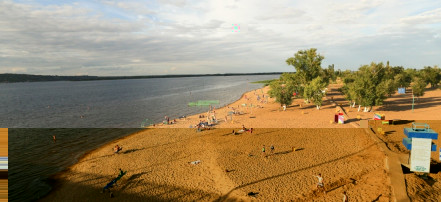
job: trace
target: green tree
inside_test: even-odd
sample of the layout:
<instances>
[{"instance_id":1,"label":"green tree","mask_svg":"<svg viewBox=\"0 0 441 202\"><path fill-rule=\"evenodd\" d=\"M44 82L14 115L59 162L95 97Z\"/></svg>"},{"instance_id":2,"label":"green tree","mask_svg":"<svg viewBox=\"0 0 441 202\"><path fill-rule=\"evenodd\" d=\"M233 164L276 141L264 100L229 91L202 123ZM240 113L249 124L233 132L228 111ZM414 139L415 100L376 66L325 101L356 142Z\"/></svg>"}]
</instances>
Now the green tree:
<instances>
[{"instance_id":1,"label":"green tree","mask_svg":"<svg viewBox=\"0 0 441 202\"><path fill-rule=\"evenodd\" d=\"M414 77L412 85L412 89L413 95L417 97L417 98L424 95L425 89L426 85L427 87L427 82L426 84L425 79L418 77Z\"/></svg>"},{"instance_id":2,"label":"green tree","mask_svg":"<svg viewBox=\"0 0 441 202\"><path fill-rule=\"evenodd\" d=\"M302 79L300 78L299 74L295 73L283 73L280 78L280 80L288 86L295 92L300 95L304 94L303 93L304 87L302 83Z\"/></svg>"},{"instance_id":3,"label":"green tree","mask_svg":"<svg viewBox=\"0 0 441 202\"><path fill-rule=\"evenodd\" d=\"M386 98L386 96L391 90L391 81L388 81L386 78L388 74L386 70L387 70L382 63L372 63L369 65L365 65L359 68L355 75L355 78L352 84L347 87L347 93L350 93L346 97L355 100L359 105L359 111L361 106L365 106L364 110L365 112L369 111L374 106L381 105Z\"/></svg>"},{"instance_id":4,"label":"green tree","mask_svg":"<svg viewBox=\"0 0 441 202\"><path fill-rule=\"evenodd\" d=\"M395 75L394 80L397 87L402 87L406 88L409 87L411 82L412 78L409 74L408 72L403 71Z\"/></svg>"},{"instance_id":5,"label":"green tree","mask_svg":"<svg viewBox=\"0 0 441 202\"><path fill-rule=\"evenodd\" d=\"M270 97L275 97L277 102L281 104L282 107L284 104L288 106L291 105L291 104L293 100L293 96L294 89L292 86L288 85L281 80L277 80L270 83L270 88L271 88L268 93L269 93Z\"/></svg>"},{"instance_id":6,"label":"green tree","mask_svg":"<svg viewBox=\"0 0 441 202\"><path fill-rule=\"evenodd\" d=\"M389 97L397 91L397 86L393 79L388 79L379 84L382 84L382 87L385 89L386 93L388 96ZM381 94L377 95L380 96L380 95ZM383 101L379 102L382 103L382 102ZM380 105L382 105L381 103Z\"/></svg>"},{"instance_id":7,"label":"green tree","mask_svg":"<svg viewBox=\"0 0 441 202\"><path fill-rule=\"evenodd\" d=\"M292 65L296 69L296 73L299 74L299 75L302 80L302 84L306 84L313 80L315 78L322 75L321 61L325 58L319 54L317 54L317 49L313 48L312 48L308 50L299 50L294 56L287 59L286 62L288 65Z\"/></svg>"},{"instance_id":8,"label":"green tree","mask_svg":"<svg viewBox=\"0 0 441 202\"><path fill-rule=\"evenodd\" d=\"M361 101L360 97L359 96L356 92L355 87L356 87L353 81L349 83L345 83L345 85L339 90L345 95L345 99L349 101L350 103L350 107L354 107L356 103L360 103Z\"/></svg>"},{"instance_id":9,"label":"green tree","mask_svg":"<svg viewBox=\"0 0 441 202\"><path fill-rule=\"evenodd\" d=\"M420 72L415 69L407 68L409 69L405 69L404 72L405 72L412 78L417 77L415 76L420 76Z\"/></svg>"},{"instance_id":10,"label":"green tree","mask_svg":"<svg viewBox=\"0 0 441 202\"><path fill-rule=\"evenodd\" d=\"M437 87L437 86L441 79L440 74L441 70L436 66L433 68L429 66L425 67L424 68L421 72L421 75L423 79L424 79L426 83L431 84L432 89L433 88Z\"/></svg>"},{"instance_id":11,"label":"green tree","mask_svg":"<svg viewBox=\"0 0 441 202\"><path fill-rule=\"evenodd\" d=\"M324 90L327 85L327 83L320 77L316 77L316 78L312 80L309 86L310 86L311 92L311 97L313 102L316 106L317 109L320 109L321 106L323 101L323 97L325 96L325 92Z\"/></svg>"},{"instance_id":12,"label":"green tree","mask_svg":"<svg viewBox=\"0 0 441 202\"><path fill-rule=\"evenodd\" d=\"M304 86L302 96L303 94L303 98L304 98L306 103L310 103L309 102L312 98L313 92L313 88L311 84L308 84Z\"/></svg>"},{"instance_id":13,"label":"green tree","mask_svg":"<svg viewBox=\"0 0 441 202\"><path fill-rule=\"evenodd\" d=\"M396 67L392 67L392 70L394 75L401 74L403 71L404 73L404 68L401 66L394 66Z\"/></svg>"},{"instance_id":14,"label":"green tree","mask_svg":"<svg viewBox=\"0 0 441 202\"><path fill-rule=\"evenodd\" d=\"M328 69L323 70L324 74L324 77L323 78L325 82L330 80L334 82L335 82L337 78L336 74L334 70L334 64L328 66Z\"/></svg>"}]
</instances>

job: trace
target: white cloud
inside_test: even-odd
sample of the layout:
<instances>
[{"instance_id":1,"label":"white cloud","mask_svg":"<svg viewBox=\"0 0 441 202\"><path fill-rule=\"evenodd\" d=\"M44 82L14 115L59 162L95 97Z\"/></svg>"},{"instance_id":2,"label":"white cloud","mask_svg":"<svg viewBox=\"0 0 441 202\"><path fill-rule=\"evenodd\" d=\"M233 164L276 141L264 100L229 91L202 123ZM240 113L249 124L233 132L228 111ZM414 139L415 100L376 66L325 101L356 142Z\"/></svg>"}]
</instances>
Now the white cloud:
<instances>
[{"instance_id":1,"label":"white cloud","mask_svg":"<svg viewBox=\"0 0 441 202\"><path fill-rule=\"evenodd\" d=\"M0 72L12 71L15 67L22 67L21 71L38 74L55 74L62 75L86 72L90 75L125 75L162 74L166 71L176 73L251 72L280 71L290 71L294 68L285 65L285 60L300 49L315 48L326 57L322 66L335 63L337 68L357 68L372 61L391 60L391 64L416 67L440 64L440 59L435 55L441 55L440 39L441 27L441 3L425 0L417 3L397 0L383 1L331 1L317 0L309 1L217 0L203 1L183 0L177 1L163 0L118 2L103 0L100 1L45 5L35 1L26 4L9 1L0 1ZM240 31L234 31L234 24L240 24Z\"/></svg>"},{"instance_id":2,"label":"white cloud","mask_svg":"<svg viewBox=\"0 0 441 202\"><path fill-rule=\"evenodd\" d=\"M430 24L441 23L441 8L435 8L434 10L430 10L419 14L407 17L402 18L401 20L403 23L412 24Z\"/></svg>"}]
</instances>

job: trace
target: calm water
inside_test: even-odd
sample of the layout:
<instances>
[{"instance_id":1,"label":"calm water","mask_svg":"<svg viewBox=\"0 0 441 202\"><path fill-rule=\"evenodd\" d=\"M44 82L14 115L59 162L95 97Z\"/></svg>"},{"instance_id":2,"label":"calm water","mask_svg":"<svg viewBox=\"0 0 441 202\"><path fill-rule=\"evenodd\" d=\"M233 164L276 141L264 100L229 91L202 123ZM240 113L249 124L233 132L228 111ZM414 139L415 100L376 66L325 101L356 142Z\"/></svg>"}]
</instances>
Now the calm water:
<instances>
[{"instance_id":1,"label":"calm water","mask_svg":"<svg viewBox=\"0 0 441 202\"><path fill-rule=\"evenodd\" d=\"M111 129L98 129L94 128L92 129L9 129L9 164L8 177L9 201L33 201L47 194L51 189L48 179L52 175L75 163L81 155L106 143L123 136L142 130L141 128L131 129L119 129L115 128ZM54 143L52 139L52 135L56 135L57 141Z\"/></svg>"},{"instance_id":2,"label":"calm water","mask_svg":"<svg viewBox=\"0 0 441 202\"><path fill-rule=\"evenodd\" d=\"M263 84L252 84L251 81L263 80L276 78L280 75L263 75L261 76L230 76L208 77L140 79L99 81L92 81L70 82L66 81L0 84L0 127L17 128L133 128L140 127L142 122L147 119L153 122L161 122L165 115L172 118L206 111L207 107L187 107L188 102L200 100L219 100L222 106L237 100L244 92L261 87Z\"/></svg>"},{"instance_id":3,"label":"calm water","mask_svg":"<svg viewBox=\"0 0 441 202\"><path fill-rule=\"evenodd\" d=\"M140 125L143 120L148 119L154 122L161 122L165 114L173 118L184 115L188 115L206 111L208 107L188 107L186 103L199 100L220 100L219 107L237 100L244 92L261 87L263 84L253 84L249 82L276 78L280 75L267 75L263 76L244 76L185 78L99 81L69 82L48 82L0 84L0 127L19 128L9 130L9 201L30 201L40 198L49 192L51 188L48 182L48 177L75 163L81 155L89 151L116 139L140 130ZM52 135L57 135L57 143L52 142Z\"/></svg>"}]
</instances>

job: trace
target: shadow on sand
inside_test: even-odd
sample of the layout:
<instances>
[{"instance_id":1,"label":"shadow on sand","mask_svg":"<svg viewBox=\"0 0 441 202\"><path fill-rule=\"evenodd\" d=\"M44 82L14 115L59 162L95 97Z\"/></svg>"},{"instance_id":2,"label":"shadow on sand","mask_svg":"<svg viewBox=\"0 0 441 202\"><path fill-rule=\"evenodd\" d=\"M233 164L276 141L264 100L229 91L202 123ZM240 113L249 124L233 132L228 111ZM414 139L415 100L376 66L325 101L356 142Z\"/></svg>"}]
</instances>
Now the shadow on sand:
<instances>
[{"instance_id":1,"label":"shadow on sand","mask_svg":"<svg viewBox=\"0 0 441 202\"><path fill-rule=\"evenodd\" d=\"M320 163L307 167L298 169L288 172L268 177L258 180L248 183L240 185L229 191L229 192L222 196L216 199L215 201L228 201L229 199L229 195L234 191L248 186L262 182L268 180L293 174L301 171L306 170L317 167L327 164L344 159L358 154L380 143L374 143L356 152L351 153L334 159Z\"/></svg>"},{"instance_id":2,"label":"shadow on sand","mask_svg":"<svg viewBox=\"0 0 441 202\"><path fill-rule=\"evenodd\" d=\"M221 196L215 193L212 193L196 189L192 189L166 184L161 184L141 179L141 177L148 172L142 172L135 174L128 178L123 178L118 182L118 186L115 185L114 187L104 193L100 193L105 185L112 177L108 176L101 176L85 173L80 175L92 179L101 179L98 187L69 181L59 181L58 183L62 184L65 189L75 190L75 193L62 196L62 192L56 192L52 195L45 196L42 201L54 200L85 201L107 201L111 200L110 192L112 192L114 200L123 201L211 201ZM227 200L234 200L236 199L230 198Z\"/></svg>"}]
</instances>

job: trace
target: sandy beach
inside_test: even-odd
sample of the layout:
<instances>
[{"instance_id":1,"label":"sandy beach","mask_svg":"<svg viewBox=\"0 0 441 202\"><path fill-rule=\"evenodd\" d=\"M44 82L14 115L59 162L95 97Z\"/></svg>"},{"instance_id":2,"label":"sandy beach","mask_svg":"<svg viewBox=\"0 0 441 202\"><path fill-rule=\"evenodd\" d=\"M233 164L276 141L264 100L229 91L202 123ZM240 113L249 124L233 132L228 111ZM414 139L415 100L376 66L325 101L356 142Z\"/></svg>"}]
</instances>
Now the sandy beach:
<instances>
[{"instance_id":1,"label":"sandy beach","mask_svg":"<svg viewBox=\"0 0 441 202\"><path fill-rule=\"evenodd\" d=\"M237 101L219 109L215 109L216 115L218 122L214 127L219 128L237 128L243 125L248 128L353 128L353 126L346 124L339 124L333 123L334 115L339 108L337 108L335 102L331 101L331 96L335 97L342 96L337 90L338 86L336 85L329 88L328 96L324 100L321 109L317 110L315 105L311 104L305 104L304 99L294 99L293 103L284 110L281 105L275 102L275 98L269 98L268 91L270 90L269 86L246 93ZM154 128L188 128L197 124L201 120L206 122L207 113L203 113L189 116L185 119L177 119L176 123L171 125L157 124ZM234 110L239 113L229 116L229 112ZM262 96L267 102L262 103ZM204 118L199 118L200 115L204 115ZM209 107L205 106L208 112ZM259 102L257 96L261 98Z\"/></svg>"},{"instance_id":2,"label":"sandy beach","mask_svg":"<svg viewBox=\"0 0 441 202\"><path fill-rule=\"evenodd\" d=\"M293 103L284 111L280 104L276 103L274 98L268 98L267 103L263 103L257 100L257 96L261 97L269 97L268 92L270 88L268 86L244 94L240 99L233 103L219 109L215 109L217 122L214 127L219 128L238 128L244 125L248 128L349 128L358 127L360 118L369 120L373 119L374 113L379 113L384 114L387 120L441 120L441 89L431 89L427 88L425 95L415 100L414 112L412 109L412 95L408 88L407 94L394 94L386 100L384 105L375 107L369 112L363 112L363 107L358 113L358 106L355 108L351 108L348 101L344 99L344 95L338 90L343 84L329 84L328 91L321 108L317 110L315 104L306 104L302 98L294 99ZM165 125L161 123L154 126L156 128L185 128L194 127L200 120L207 121L207 113L203 113L189 116L185 119L177 119L175 124ZM337 124L333 122L336 112L343 112L345 117L345 124ZM233 108L242 114L229 115ZM200 115L204 115L204 118L199 118ZM209 107L205 106L208 112Z\"/></svg>"},{"instance_id":3,"label":"sandy beach","mask_svg":"<svg viewBox=\"0 0 441 202\"><path fill-rule=\"evenodd\" d=\"M0 175L0 201L8 201L8 174L7 170L6 172L1 172ZM8 129L6 128L0 128L0 156L4 157L8 157Z\"/></svg>"},{"instance_id":4,"label":"sandy beach","mask_svg":"<svg viewBox=\"0 0 441 202\"><path fill-rule=\"evenodd\" d=\"M343 190L347 191L351 200L370 200L389 201L391 196L390 187L385 169L384 154L379 150L376 142L362 129L258 129L251 133L232 135L230 129L220 129L198 132L193 129L151 129L111 143L87 155L67 171L57 176L57 189L42 201L80 201L86 199L93 201L107 201L110 195L99 193L103 187L118 175L118 168L128 172L112 190L117 201L140 201L144 200L165 201L219 201L228 200L250 201L254 200L263 201L286 200L303 201L335 201L341 199ZM312 175L323 174L327 193L318 192L316 188L317 178ZM124 149L121 154L113 154L112 149L115 144L121 145ZM263 156L261 150L265 144L267 157ZM274 145L275 149L271 155L270 145ZM199 164L194 165L188 163L198 160ZM249 197L248 193L257 193Z\"/></svg>"},{"instance_id":5,"label":"sandy beach","mask_svg":"<svg viewBox=\"0 0 441 202\"><path fill-rule=\"evenodd\" d=\"M128 173L110 190L117 201L331 201L342 200L342 191L346 191L350 201L395 201L393 200L435 201L441 197L441 179L439 153L432 152L432 167L428 179L422 179L421 176L407 170L409 153L400 142L404 139L403 128L410 127L412 122L428 123L438 134L441 130L441 121L426 119L438 119L436 115L440 108L437 100L441 97L441 89L429 89L419 102L420 106L412 112L407 103L409 95L393 95L384 107L374 107L372 112L356 112L337 90L340 85L331 83L327 96L321 109L317 110L314 105L305 105L302 99L297 99L285 111L270 98L267 103L259 103L256 98L259 93L267 96L268 87L245 93L242 98L226 107L215 110L218 117L224 117L234 106L242 115L232 115L233 121L220 118L214 128L200 132L189 126L200 122L199 114L178 120L176 124L155 126L140 132L112 142L86 155L76 164L55 176L54 191L41 201L81 201L85 199L93 201L108 201L110 196L110 192L100 193L104 186L118 176L119 168ZM386 119L395 119L395 125L384 125L379 121L370 121L368 129L358 128L359 118L371 120L374 114L380 112L386 114ZM331 123L337 109L345 113L346 124ZM317 178L312 175L323 174L326 194L316 188ZM247 132L233 134L232 130L238 131L243 125L254 128L253 133ZM123 147L121 154L113 154L113 147L117 144ZM245 108L242 104L257 106L261 107ZM385 134L378 133L378 128L382 128ZM434 144L441 145L439 138ZM262 153L263 144L267 152ZM271 144L275 149L271 154Z\"/></svg>"},{"instance_id":6,"label":"sandy beach","mask_svg":"<svg viewBox=\"0 0 441 202\"><path fill-rule=\"evenodd\" d=\"M441 144L441 140L439 135L437 140L431 141L437 145L437 152L431 152L431 165L430 172L427 179L424 179L421 175L421 173L417 174L408 170L410 151L406 149L402 143L402 139L406 137L403 132L403 128L411 128L412 122L429 124L430 128L440 134L441 132L441 121L437 120L404 120L406 121L401 121L395 125L384 125L379 121L373 121L369 123L375 131L381 128L385 132L384 136L377 133L374 135L379 138L386 146L388 150L396 154L400 163L407 166L402 168L405 180L407 194L412 201L439 201L441 198L441 167L440 154L439 152Z\"/></svg>"},{"instance_id":7,"label":"sandy beach","mask_svg":"<svg viewBox=\"0 0 441 202\"><path fill-rule=\"evenodd\" d=\"M338 89L342 84L331 84L321 109L317 110L313 104L304 104L303 99L297 99L285 110L270 97L266 103L259 102L256 96L267 97L268 87L245 93L239 100L223 108L215 109L218 122L212 129L199 132L194 128L188 128L206 118L199 118L199 114L180 119L173 125L159 125L114 141L85 155L74 165L52 177L53 191L40 201L109 201L111 192L115 200L122 201L336 201L342 199L342 192L346 191L350 201L438 201L441 197L441 165L438 152L432 152L431 172L425 177L420 174L409 171L409 151L405 149L401 142L404 137L403 128L411 126L412 122L427 123L437 132L441 132L441 123L439 115L441 111L441 89L428 89L425 95L419 98L413 111L409 104L412 100L411 94L395 94L387 99L384 106L376 107L370 112L357 112L356 108L351 108ZM379 121L370 121L368 129L359 128L359 119L371 120L375 112L385 114L386 119L395 120L393 125L384 125ZM120 169L127 172L109 192L101 193L104 186L117 177ZM334 114L338 111L345 113L345 124L333 123ZM316 188L318 172L323 175L326 193ZM248 128L254 128L253 133L247 132L232 134L232 130L239 131L243 125ZM0 180L0 190L7 190L8 180ZM113 154L113 148L117 144L124 148L119 154ZM239 114L228 116L226 122L224 117L232 110L237 110ZM0 154L8 155L8 148L0 147ZM439 151L441 139L434 141ZM0 197L7 197L7 192L0 192ZM262 149L265 144L266 153L262 153ZM380 127L385 134L378 133ZM271 144L276 149L271 152Z\"/></svg>"}]
</instances>

